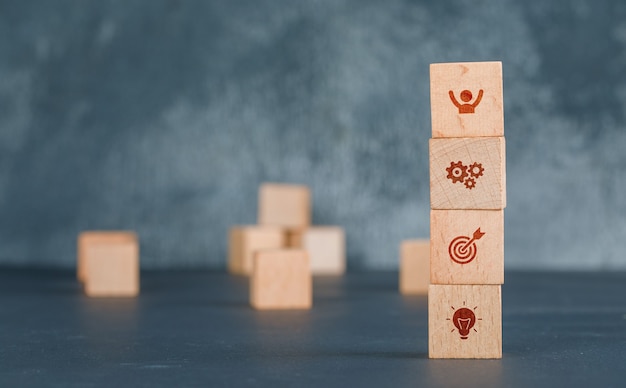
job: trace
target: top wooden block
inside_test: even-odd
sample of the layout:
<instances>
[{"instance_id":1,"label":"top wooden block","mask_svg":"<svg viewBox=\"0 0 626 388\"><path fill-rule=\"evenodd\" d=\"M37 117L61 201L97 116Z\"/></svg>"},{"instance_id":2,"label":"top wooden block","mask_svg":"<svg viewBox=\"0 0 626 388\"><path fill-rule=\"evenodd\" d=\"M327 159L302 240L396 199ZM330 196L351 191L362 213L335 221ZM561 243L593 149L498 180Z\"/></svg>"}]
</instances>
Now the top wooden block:
<instances>
[{"instance_id":1,"label":"top wooden block","mask_svg":"<svg viewBox=\"0 0 626 388\"><path fill-rule=\"evenodd\" d=\"M504 135L502 68L502 62L469 62L465 63L430 64L432 137L437 138L462 137L500 137Z\"/></svg>"},{"instance_id":2,"label":"top wooden block","mask_svg":"<svg viewBox=\"0 0 626 388\"><path fill-rule=\"evenodd\" d=\"M266 183L261 185L259 192L259 209L258 224L265 225L278 226L292 228L304 228L310 225L311 214L310 193L308 186L300 185Z\"/></svg>"}]
</instances>

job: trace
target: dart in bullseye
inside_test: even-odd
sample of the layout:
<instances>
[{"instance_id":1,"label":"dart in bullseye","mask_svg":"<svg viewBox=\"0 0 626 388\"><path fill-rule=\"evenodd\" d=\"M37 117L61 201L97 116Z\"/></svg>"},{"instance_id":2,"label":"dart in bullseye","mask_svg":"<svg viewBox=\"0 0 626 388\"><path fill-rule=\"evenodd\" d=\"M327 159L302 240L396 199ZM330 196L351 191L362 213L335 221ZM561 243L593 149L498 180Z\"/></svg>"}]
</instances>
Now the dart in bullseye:
<instances>
[{"instance_id":1,"label":"dart in bullseye","mask_svg":"<svg viewBox=\"0 0 626 388\"><path fill-rule=\"evenodd\" d=\"M450 258L455 262L461 264L466 264L475 259L477 252L476 241L481 239L486 234L480 231L480 227L475 230L471 238L467 236L459 236L452 240L449 246L449 250Z\"/></svg>"}]
</instances>

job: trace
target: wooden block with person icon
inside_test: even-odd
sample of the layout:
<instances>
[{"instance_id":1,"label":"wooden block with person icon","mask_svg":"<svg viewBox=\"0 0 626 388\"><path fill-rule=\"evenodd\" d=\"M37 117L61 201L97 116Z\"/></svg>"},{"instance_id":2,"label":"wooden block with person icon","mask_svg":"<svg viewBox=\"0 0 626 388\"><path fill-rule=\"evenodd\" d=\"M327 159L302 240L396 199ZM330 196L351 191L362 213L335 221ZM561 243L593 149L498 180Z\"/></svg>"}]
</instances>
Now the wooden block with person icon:
<instances>
[{"instance_id":1,"label":"wooden block with person icon","mask_svg":"<svg viewBox=\"0 0 626 388\"><path fill-rule=\"evenodd\" d=\"M481 137L495 137L504 136L502 66L501 62L464 62L460 63L446 63L430 64L432 138Z\"/></svg>"}]
</instances>

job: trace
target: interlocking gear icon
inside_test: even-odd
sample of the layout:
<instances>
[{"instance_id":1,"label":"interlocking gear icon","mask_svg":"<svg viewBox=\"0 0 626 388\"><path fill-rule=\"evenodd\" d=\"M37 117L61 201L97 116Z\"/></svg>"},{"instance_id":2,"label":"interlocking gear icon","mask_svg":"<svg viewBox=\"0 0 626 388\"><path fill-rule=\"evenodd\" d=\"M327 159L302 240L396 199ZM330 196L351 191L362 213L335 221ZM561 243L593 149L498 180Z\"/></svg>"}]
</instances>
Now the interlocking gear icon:
<instances>
[{"instance_id":1,"label":"interlocking gear icon","mask_svg":"<svg viewBox=\"0 0 626 388\"><path fill-rule=\"evenodd\" d=\"M447 179L451 180L453 184L458 183L463 183L466 188L470 190L476 187L476 180L483 175L485 170L481 163L474 162L468 166L464 165L461 160L457 162L451 162L449 167L446 168L447 173Z\"/></svg>"}]
</instances>

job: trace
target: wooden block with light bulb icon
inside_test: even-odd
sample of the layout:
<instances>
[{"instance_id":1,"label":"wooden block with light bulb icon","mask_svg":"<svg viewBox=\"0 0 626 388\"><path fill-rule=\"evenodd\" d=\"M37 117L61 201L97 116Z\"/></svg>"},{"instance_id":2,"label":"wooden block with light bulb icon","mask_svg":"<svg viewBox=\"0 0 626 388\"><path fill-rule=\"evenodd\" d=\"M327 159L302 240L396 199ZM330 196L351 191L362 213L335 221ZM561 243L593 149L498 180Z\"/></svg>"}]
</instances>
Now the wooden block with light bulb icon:
<instances>
[{"instance_id":1,"label":"wooden block with light bulb icon","mask_svg":"<svg viewBox=\"0 0 626 388\"><path fill-rule=\"evenodd\" d=\"M502 358L502 328L501 285L430 285L429 290L429 358L468 359L497 359Z\"/></svg>"},{"instance_id":2,"label":"wooden block with light bulb icon","mask_svg":"<svg viewBox=\"0 0 626 388\"><path fill-rule=\"evenodd\" d=\"M504 136L502 64L502 62L463 62L461 63L439 63L430 65L431 118L433 138L488 137L499 137Z\"/></svg>"},{"instance_id":3,"label":"wooden block with light bulb icon","mask_svg":"<svg viewBox=\"0 0 626 388\"><path fill-rule=\"evenodd\" d=\"M431 210L430 278L430 283L435 284L504 284L504 210Z\"/></svg>"}]
</instances>

